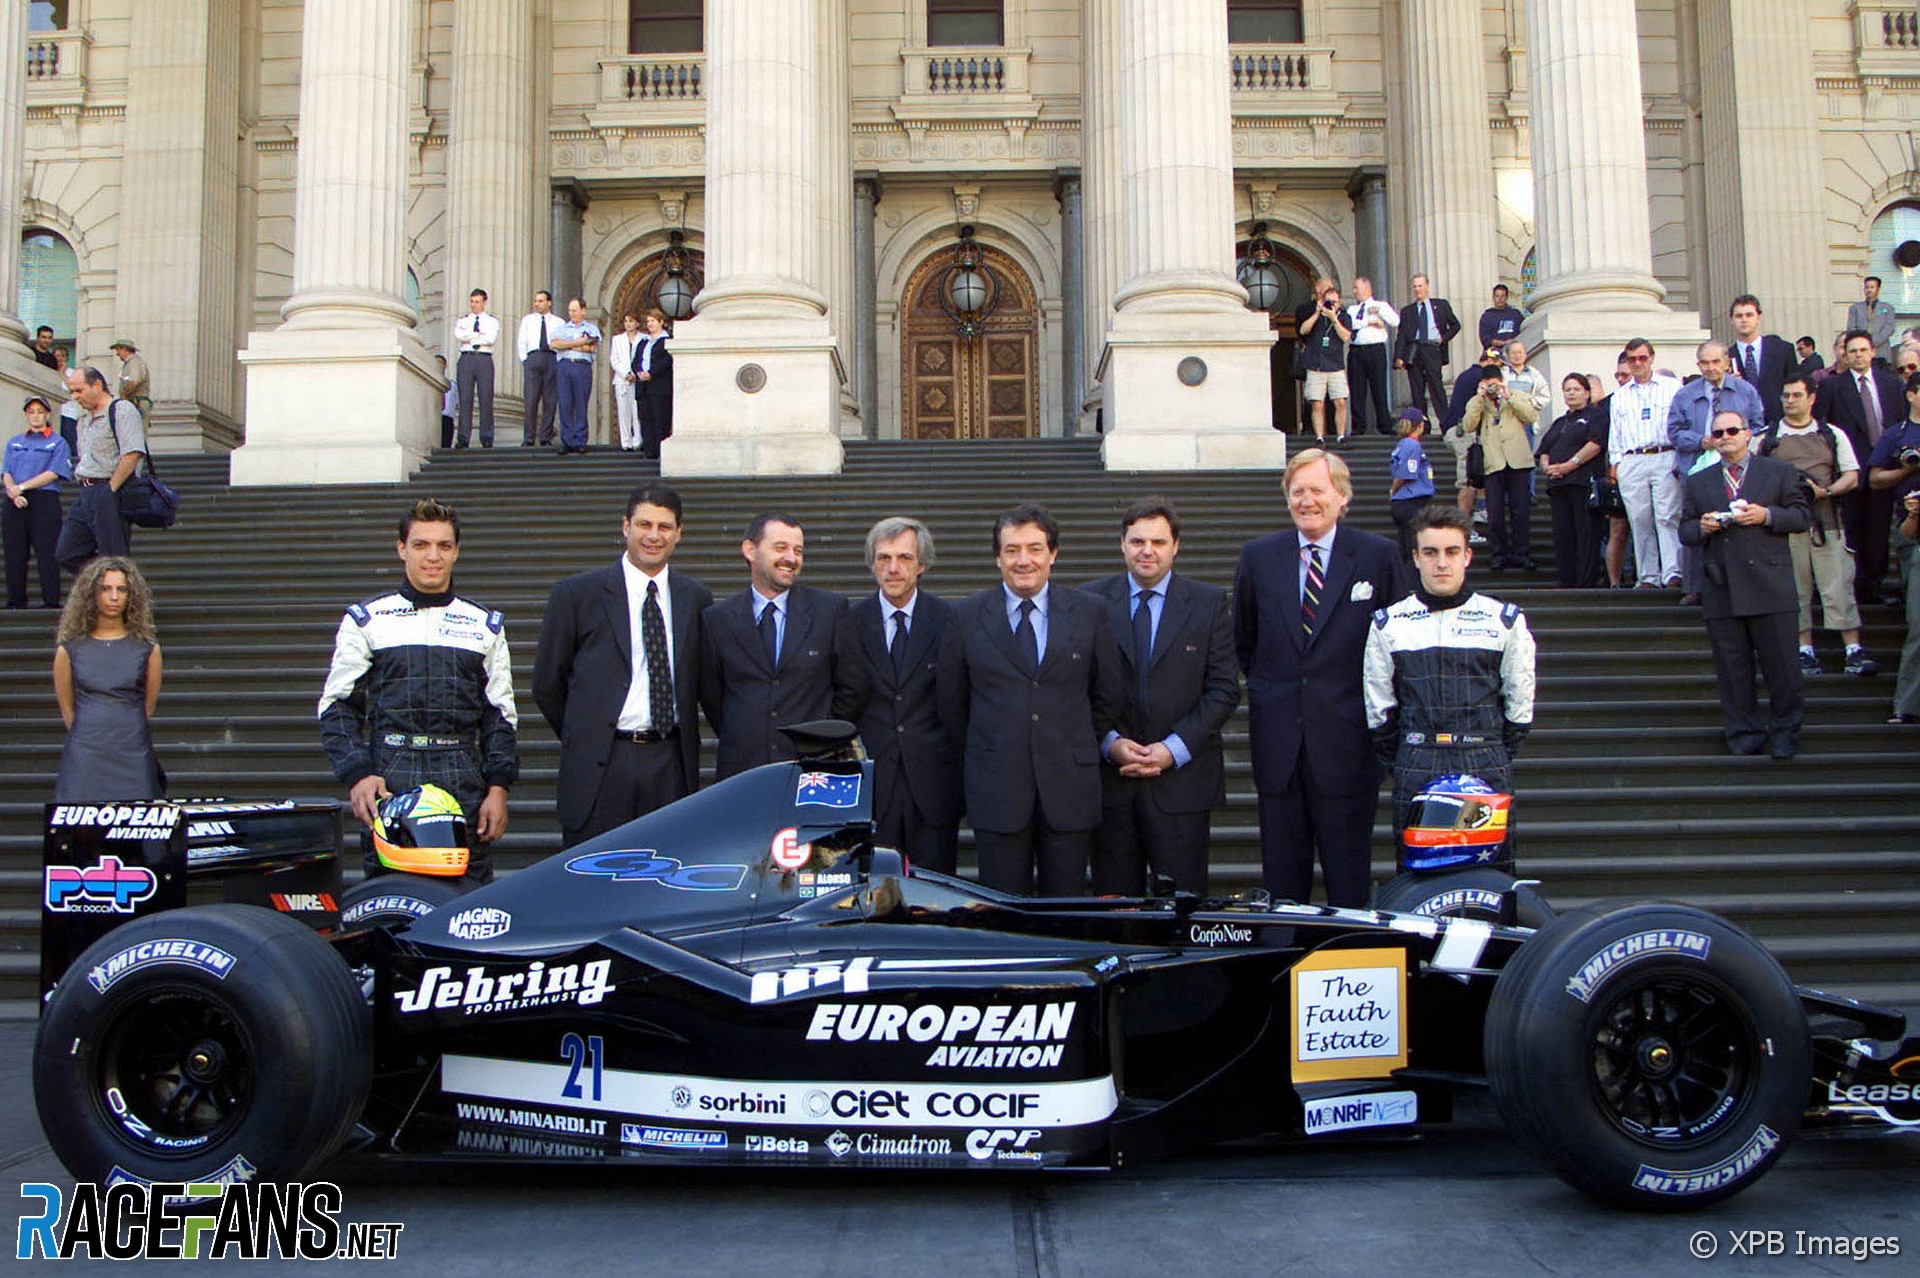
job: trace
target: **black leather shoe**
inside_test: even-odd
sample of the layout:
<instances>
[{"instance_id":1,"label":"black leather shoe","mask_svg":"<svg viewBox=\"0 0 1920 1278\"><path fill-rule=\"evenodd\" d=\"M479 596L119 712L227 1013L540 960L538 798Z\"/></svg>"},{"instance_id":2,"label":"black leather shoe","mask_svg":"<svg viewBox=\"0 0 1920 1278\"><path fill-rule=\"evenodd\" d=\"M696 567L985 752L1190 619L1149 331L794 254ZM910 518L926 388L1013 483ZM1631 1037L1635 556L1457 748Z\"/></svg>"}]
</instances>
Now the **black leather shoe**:
<instances>
[{"instance_id":1,"label":"black leather shoe","mask_svg":"<svg viewBox=\"0 0 1920 1278\"><path fill-rule=\"evenodd\" d=\"M1771 746L1771 757L1776 760L1791 760L1797 756L1797 742L1783 739L1774 741Z\"/></svg>"}]
</instances>

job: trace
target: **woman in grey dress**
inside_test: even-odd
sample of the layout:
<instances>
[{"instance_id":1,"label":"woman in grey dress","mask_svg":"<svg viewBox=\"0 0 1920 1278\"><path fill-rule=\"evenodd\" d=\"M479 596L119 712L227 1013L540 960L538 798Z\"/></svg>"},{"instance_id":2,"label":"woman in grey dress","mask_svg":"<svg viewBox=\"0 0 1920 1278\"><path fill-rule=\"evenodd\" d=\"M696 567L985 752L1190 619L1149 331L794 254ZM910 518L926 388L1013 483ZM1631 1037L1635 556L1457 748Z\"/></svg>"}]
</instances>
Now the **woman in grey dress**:
<instances>
[{"instance_id":1,"label":"woman in grey dress","mask_svg":"<svg viewBox=\"0 0 1920 1278\"><path fill-rule=\"evenodd\" d=\"M75 581L62 616L53 668L55 693L68 732L56 781L55 802L112 802L156 799L163 795L164 779L154 750L149 723L161 686L162 662L153 624L149 589L131 559L101 556L86 564Z\"/></svg>"}]
</instances>

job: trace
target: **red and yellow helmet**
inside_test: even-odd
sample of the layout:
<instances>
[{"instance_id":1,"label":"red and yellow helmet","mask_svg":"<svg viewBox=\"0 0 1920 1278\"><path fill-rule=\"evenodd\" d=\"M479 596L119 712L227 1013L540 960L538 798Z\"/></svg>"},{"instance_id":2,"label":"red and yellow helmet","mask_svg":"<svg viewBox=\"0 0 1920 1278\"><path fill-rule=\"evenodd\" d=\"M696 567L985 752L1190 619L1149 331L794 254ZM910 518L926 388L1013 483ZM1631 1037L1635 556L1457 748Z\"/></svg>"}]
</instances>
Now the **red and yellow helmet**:
<instances>
[{"instance_id":1,"label":"red and yellow helmet","mask_svg":"<svg viewBox=\"0 0 1920 1278\"><path fill-rule=\"evenodd\" d=\"M1434 778L1411 800L1401 843L1405 869L1416 871L1433 870L1476 864L1497 864L1506 860L1512 795L1498 792L1475 775L1459 774Z\"/></svg>"}]
</instances>

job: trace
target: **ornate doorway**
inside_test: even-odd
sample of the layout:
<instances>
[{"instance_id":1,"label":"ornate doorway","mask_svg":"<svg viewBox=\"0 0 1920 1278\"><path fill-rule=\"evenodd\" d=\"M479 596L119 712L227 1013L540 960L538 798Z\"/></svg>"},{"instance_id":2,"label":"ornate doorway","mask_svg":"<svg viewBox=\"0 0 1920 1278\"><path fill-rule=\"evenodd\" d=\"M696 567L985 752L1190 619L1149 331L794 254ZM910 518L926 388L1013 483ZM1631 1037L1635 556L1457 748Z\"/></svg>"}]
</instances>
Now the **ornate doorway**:
<instances>
[{"instance_id":1,"label":"ornate doorway","mask_svg":"<svg viewBox=\"0 0 1920 1278\"><path fill-rule=\"evenodd\" d=\"M630 270L616 292L614 302L604 327L610 335L621 330L623 315L630 312L641 318L648 308L659 304L660 288L668 277L664 262L665 250L646 257ZM704 253L696 249L686 249L687 263L683 276L695 296L704 286ZM672 309L663 307L670 314Z\"/></svg>"},{"instance_id":2,"label":"ornate doorway","mask_svg":"<svg viewBox=\"0 0 1920 1278\"><path fill-rule=\"evenodd\" d=\"M951 250L937 250L913 272L906 291L902 360L902 436L908 439L1026 438L1040 433L1037 394L1038 310L1034 289L1025 272L1005 254L985 246L983 265L998 278L997 304L985 320L982 335L963 338L939 301L944 273L953 260Z\"/></svg>"}]
</instances>

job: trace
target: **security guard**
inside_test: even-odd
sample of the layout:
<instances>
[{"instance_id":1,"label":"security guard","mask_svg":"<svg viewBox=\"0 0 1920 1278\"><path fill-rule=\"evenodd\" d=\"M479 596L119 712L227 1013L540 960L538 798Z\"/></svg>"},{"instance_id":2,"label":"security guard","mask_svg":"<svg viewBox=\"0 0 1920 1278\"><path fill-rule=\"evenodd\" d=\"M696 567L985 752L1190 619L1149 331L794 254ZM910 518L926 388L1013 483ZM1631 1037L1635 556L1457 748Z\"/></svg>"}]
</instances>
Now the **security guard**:
<instances>
[{"instance_id":1,"label":"security guard","mask_svg":"<svg viewBox=\"0 0 1920 1278\"><path fill-rule=\"evenodd\" d=\"M337 778L348 786L353 813L370 829L381 798L432 782L451 792L463 807L473 843L468 877L484 883L493 875L487 849L507 828L507 790L518 777L517 721L509 653L502 617L454 594L450 581L459 546L458 514L450 507L428 498L415 503L399 521L398 553L407 579L400 588L349 607L339 627L333 660L319 704L322 741ZM380 870L369 851L368 873Z\"/></svg>"},{"instance_id":2,"label":"security guard","mask_svg":"<svg viewBox=\"0 0 1920 1278\"><path fill-rule=\"evenodd\" d=\"M1474 773L1498 791L1511 793L1511 761L1531 727L1535 687L1535 644L1519 607L1466 589L1465 572L1471 558L1468 515L1452 507L1430 507L1414 518L1415 558L1421 582L1413 595L1375 614L1364 655L1366 713L1380 756L1395 775L1394 814L1396 835L1404 829L1410 800L1435 776Z\"/></svg>"}]
</instances>

